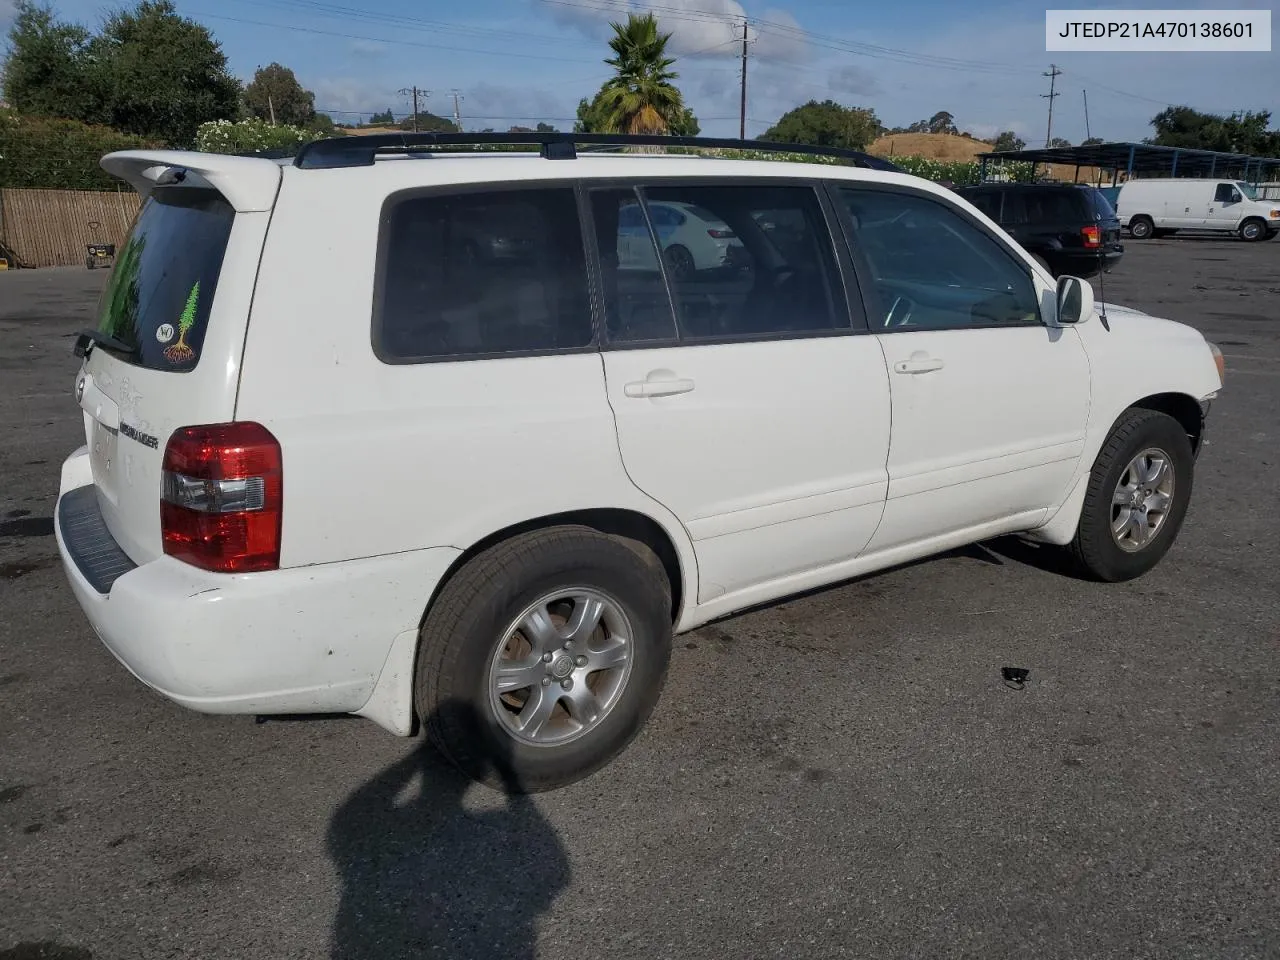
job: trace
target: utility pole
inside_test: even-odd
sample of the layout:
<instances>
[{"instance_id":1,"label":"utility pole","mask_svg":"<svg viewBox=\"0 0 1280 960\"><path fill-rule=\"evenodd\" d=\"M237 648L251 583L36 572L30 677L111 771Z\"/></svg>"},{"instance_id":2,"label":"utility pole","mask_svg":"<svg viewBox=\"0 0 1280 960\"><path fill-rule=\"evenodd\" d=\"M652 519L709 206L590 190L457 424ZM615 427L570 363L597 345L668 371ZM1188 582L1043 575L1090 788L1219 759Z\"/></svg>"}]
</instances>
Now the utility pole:
<instances>
[{"instance_id":1,"label":"utility pole","mask_svg":"<svg viewBox=\"0 0 1280 960\"><path fill-rule=\"evenodd\" d=\"M1084 106L1084 114L1086 126L1086 139L1092 139L1089 124L1087 97L1087 90L1082 90Z\"/></svg>"},{"instance_id":2,"label":"utility pole","mask_svg":"<svg viewBox=\"0 0 1280 960\"><path fill-rule=\"evenodd\" d=\"M461 132L460 110L459 105L460 100L463 98L457 89L452 90L454 102L454 124L457 131Z\"/></svg>"},{"instance_id":3,"label":"utility pole","mask_svg":"<svg viewBox=\"0 0 1280 960\"><path fill-rule=\"evenodd\" d=\"M272 97L268 93L268 101L270 120L272 126L276 125L276 120L274 110Z\"/></svg>"},{"instance_id":4,"label":"utility pole","mask_svg":"<svg viewBox=\"0 0 1280 960\"><path fill-rule=\"evenodd\" d=\"M413 124L412 128L414 132L418 132L419 96L421 95L424 100L430 96L430 91L424 90L420 90L416 85L410 88L404 88L398 91L401 96L412 96L413 110Z\"/></svg>"},{"instance_id":5,"label":"utility pole","mask_svg":"<svg viewBox=\"0 0 1280 960\"><path fill-rule=\"evenodd\" d=\"M1046 138L1046 149L1050 147L1051 138L1053 103L1054 98L1060 94L1055 92L1055 84L1056 78L1063 72L1057 69L1056 64L1051 64L1051 70L1042 74L1050 78L1051 82L1050 92L1040 96L1049 100L1048 123Z\"/></svg>"},{"instance_id":6,"label":"utility pole","mask_svg":"<svg viewBox=\"0 0 1280 960\"><path fill-rule=\"evenodd\" d=\"M741 84L740 107L740 140L745 140L746 105L747 99L747 68L748 46L748 24L745 16L742 27L741 52Z\"/></svg>"}]
</instances>

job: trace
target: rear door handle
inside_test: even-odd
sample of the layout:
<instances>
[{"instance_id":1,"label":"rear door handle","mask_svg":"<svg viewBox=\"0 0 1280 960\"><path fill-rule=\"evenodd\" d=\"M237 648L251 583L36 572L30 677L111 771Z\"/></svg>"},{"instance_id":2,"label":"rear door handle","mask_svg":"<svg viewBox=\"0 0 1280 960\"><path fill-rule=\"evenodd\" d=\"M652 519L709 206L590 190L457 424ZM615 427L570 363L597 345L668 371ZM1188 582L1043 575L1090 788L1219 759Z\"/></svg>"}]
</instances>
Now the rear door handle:
<instances>
[{"instance_id":1,"label":"rear door handle","mask_svg":"<svg viewBox=\"0 0 1280 960\"><path fill-rule=\"evenodd\" d=\"M895 363L894 368L895 372L903 374L919 374L939 370L945 365L941 359L922 357L913 357L913 358Z\"/></svg>"},{"instance_id":2,"label":"rear door handle","mask_svg":"<svg viewBox=\"0 0 1280 960\"><path fill-rule=\"evenodd\" d=\"M663 380L650 380L631 382L624 385L624 394L628 397L637 398L671 396L691 392L695 385L693 380L678 378Z\"/></svg>"}]
</instances>

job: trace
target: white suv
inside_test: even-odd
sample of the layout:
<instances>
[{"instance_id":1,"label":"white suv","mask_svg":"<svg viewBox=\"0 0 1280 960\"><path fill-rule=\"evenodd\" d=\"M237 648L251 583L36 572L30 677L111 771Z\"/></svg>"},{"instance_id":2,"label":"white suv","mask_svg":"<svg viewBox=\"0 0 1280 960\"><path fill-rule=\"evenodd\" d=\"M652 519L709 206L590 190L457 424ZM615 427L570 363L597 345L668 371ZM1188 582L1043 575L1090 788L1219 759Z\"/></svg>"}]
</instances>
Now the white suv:
<instances>
[{"instance_id":1,"label":"white suv","mask_svg":"<svg viewBox=\"0 0 1280 960\"><path fill-rule=\"evenodd\" d=\"M1073 277L1055 281L978 209L926 180L864 166L575 152L572 135L548 135L540 152L441 151L463 137L419 137L431 150L376 137L317 142L289 161L165 151L115 152L102 163L147 198L103 295L98 329L80 337L76 386L87 442L64 463L55 525L69 584L103 643L142 681L183 706L210 713L357 713L402 736L424 723L435 744L476 779L528 791L563 785L604 765L637 733L660 695L673 636L745 608L997 535L1018 533L1072 548L1085 571L1104 581L1132 579L1153 567L1173 543L1188 507L1207 405L1222 385L1222 357L1195 329L1112 305L1098 314L1090 286ZM648 270L620 269L621 212L663 204L704 211L731 230L742 251L728 263L678 274L655 252Z\"/></svg>"}]
</instances>

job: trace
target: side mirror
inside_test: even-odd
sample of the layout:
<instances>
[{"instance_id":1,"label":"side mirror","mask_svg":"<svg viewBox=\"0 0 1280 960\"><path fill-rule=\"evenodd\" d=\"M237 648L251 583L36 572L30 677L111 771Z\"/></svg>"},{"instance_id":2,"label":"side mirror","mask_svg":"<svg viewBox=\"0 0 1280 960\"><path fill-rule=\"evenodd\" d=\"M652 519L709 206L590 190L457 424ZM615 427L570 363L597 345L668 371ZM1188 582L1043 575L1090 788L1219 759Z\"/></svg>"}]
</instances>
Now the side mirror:
<instances>
[{"instance_id":1,"label":"side mirror","mask_svg":"<svg viewBox=\"0 0 1280 960\"><path fill-rule=\"evenodd\" d=\"M1068 275L1060 277L1057 284L1057 319L1059 324L1077 324L1085 322L1092 316L1095 306L1093 291L1091 285L1080 278Z\"/></svg>"}]
</instances>

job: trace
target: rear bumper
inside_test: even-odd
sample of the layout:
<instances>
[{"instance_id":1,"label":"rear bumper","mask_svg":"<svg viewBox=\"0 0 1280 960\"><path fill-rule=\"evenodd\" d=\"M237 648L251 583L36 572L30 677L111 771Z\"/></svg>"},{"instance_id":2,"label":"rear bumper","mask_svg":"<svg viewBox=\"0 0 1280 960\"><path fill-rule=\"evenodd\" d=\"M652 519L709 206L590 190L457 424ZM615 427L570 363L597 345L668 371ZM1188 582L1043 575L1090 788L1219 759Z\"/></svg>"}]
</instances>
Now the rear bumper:
<instances>
[{"instance_id":1,"label":"rear bumper","mask_svg":"<svg viewBox=\"0 0 1280 960\"><path fill-rule=\"evenodd\" d=\"M96 496L91 485L63 489L55 513L55 535L68 582L88 621L109 651L140 681L178 704L200 712L242 714L361 712L388 728L401 733L412 708L412 641L433 588L460 552L452 548L437 548L380 557L245 575L210 574L167 556L136 566L113 543L104 542L95 522ZM69 461L63 475L75 480L78 468ZM116 565L108 572L103 556Z\"/></svg>"}]
</instances>

